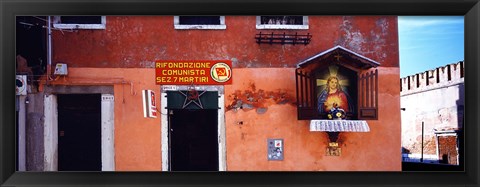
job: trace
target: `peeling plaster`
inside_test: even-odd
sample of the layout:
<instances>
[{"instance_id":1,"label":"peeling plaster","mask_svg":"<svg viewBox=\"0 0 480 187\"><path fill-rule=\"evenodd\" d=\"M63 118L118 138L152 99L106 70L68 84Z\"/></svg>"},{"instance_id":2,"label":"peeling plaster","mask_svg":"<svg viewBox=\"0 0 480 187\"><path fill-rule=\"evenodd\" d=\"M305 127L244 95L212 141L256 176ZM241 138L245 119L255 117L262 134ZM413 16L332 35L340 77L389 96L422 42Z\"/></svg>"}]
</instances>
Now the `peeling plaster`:
<instances>
[{"instance_id":1,"label":"peeling plaster","mask_svg":"<svg viewBox=\"0 0 480 187\"><path fill-rule=\"evenodd\" d=\"M347 41L349 41L347 46L351 49L358 51L362 51L362 44L365 43L365 40L363 36L359 31L354 31L356 32L347 32Z\"/></svg>"},{"instance_id":2,"label":"peeling plaster","mask_svg":"<svg viewBox=\"0 0 480 187\"><path fill-rule=\"evenodd\" d=\"M232 65L233 67L237 67L239 62L239 60L238 59L234 57L235 58L231 58Z\"/></svg>"},{"instance_id":3,"label":"peeling plaster","mask_svg":"<svg viewBox=\"0 0 480 187\"><path fill-rule=\"evenodd\" d=\"M386 38L388 35L389 24L386 18L381 18L375 22L376 24L376 29L371 31L370 34L370 40L375 44L374 47L372 54L375 53L382 52L379 54L377 54L378 58L377 60L380 61L384 61L387 56L387 51L382 49L386 48L387 43Z\"/></svg>"},{"instance_id":4,"label":"peeling plaster","mask_svg":"<svg viewBox=\"0 0 480 187\"><path fill-rule=\"evenodd\" d=\"M140 66L144 67L145 68L155 68L155 64L154 66L155 63L151 61L142 61L141 63L140 61Z\"/></svg>"},{"instance_id":5,"label":"peeling plaster","mask_svg":"<svg viewBox=\"0 0 480 187\"><path fill-rule=\"evenodd\" d=\"M254 83L249 84L250 89L241 91L242 90L237 90L232 94L227 97L232 101L226 108L227 111L231 110L236 111L241 109L245 111L255 109L258 114L263 114L267 112L269 106L274 105L280 105L287 104L296 105L296 99L294 95L288 94L292 92L285 89L279 89L275 91L266 91L262 89L257 89Z\"/></svg>"},{"instance_id":6,"label":"peeling plaster","mask_svg":"<svg viewBox=\"0 0 480 187\"><path fill-rule=\"evenodd\" d=\"M386 19L387 18L380 18L380 19L376 21L376 23L377 27L381 27L381 32L383 33L387 33L388 31L389 25Z\"/></svg>"},{"instance_id":7,"label":"peeling plaster","mask_svg":"<svg viewBox=\"0 0 480 187\"><path fill-rule=\"evenodd\" d=\"M357 52L363 53L362 48L362 44L366 43L365 42L365 39L359 29L353 29L353 26L351 20L352 18L347 16L343 18L343 23L339 26L340 31L344 33L344 34L339 37L335 42L335 45L345 46L350 49Z\"/></svg>"},{"instance_id":8,"label":"peeling plaster","mask_svg":"<svg viewBox=\"0 0 480 187\"><path fill-rule=\"evenodd\" d=\"M354 27L352 23L353 22L352 17L347 16L343 18L343 22L339 27L340 33L344 33L339 36L339 38L335 41L335 45L339 45L344 46L348 48L361 54L365 55L369 54L375 56L375 60L382 62L388 57L387 52L385 49L388 48L387 39L389 34L389 21L385 18L381 18L375 22L375 27L368 32L362 32L359 27Z\"/></svg>"}]
</instances>

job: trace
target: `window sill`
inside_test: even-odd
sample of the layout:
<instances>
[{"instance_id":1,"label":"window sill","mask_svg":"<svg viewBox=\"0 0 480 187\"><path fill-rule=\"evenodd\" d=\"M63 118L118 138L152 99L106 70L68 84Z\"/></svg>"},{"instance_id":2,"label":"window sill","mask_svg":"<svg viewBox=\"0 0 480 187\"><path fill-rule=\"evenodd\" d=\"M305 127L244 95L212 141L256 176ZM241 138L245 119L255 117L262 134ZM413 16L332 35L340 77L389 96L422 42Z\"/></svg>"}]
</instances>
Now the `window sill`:
<instances>
[{"instance_id":1,"label":"window sill","mask_svg":"<svg viewBox=\"0 0 480 187\"><path fill-rule=\"evenodd\" d=\"M175 30L176 29L183 30L187 30L191 29L196 30L194 29L201 30L224 30L226 29L226 25L174 25Z\"/></svg>"},{"instance_id":2,"label":"window sill","mask_svg":"<svg viewBox=\"0 0 480 187\"><path fill-rule=\"evenodd\" d=\"M55 28L62 29L106 29L106 28L105 24L53 24L54 29Z\"/></svg>"},{"instance_id":3,"label":"window sill","mask_svg":"<svg viewBox=\"0 0 480 187\"><path fill-rule=\"evenodd\" d=\"M301 30L305 30L309 29L309 26L307 25L268 25L264 24L266 25L256 25L256 29L284 29Z\"/></svg>"}]
</instances>

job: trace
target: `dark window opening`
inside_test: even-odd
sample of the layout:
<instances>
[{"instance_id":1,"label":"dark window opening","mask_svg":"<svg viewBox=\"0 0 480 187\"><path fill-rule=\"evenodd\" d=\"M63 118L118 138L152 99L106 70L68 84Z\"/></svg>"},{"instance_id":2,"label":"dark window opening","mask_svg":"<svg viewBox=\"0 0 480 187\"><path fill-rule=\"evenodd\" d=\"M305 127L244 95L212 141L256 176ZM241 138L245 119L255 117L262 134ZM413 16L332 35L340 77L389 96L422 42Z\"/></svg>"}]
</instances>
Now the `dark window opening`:
<instances>
[{"instance_id":1,"label":"dark window opening","mask_svg":"<svg viewBox=\"0 0 480 187\"><path fill-rule=\"evenodd\" d=\"M16 63L16 72L19 74L24 74L28 75L28 84L32 85L33 91L37 91L38 86L39 82L38 79L46 72L47 60L46 29L43 27L48 24L44 20L48 18L45 16L16 16L16 56L17 54Z\"/></svg>"},{"instance_id":2,"label":"dark window opening","mask_svg":"<svg viewBox=\"0 0 480 187\"><path fill-rule=\"evenodd\" d=\"M221 24L220 17L221 16L179 16L179 24L182 25L219 25Z\"/></svg>"},{"instance_id":3,"label":"dark window opening","mask_svg":"<svg viewBox=\"0 0 480 187\"><path fill-rule=\"evenodd\" d=\"M265 24L282 25L303 25L303 16L261 16L261 24Z\"/></svg>"}]
</instances>

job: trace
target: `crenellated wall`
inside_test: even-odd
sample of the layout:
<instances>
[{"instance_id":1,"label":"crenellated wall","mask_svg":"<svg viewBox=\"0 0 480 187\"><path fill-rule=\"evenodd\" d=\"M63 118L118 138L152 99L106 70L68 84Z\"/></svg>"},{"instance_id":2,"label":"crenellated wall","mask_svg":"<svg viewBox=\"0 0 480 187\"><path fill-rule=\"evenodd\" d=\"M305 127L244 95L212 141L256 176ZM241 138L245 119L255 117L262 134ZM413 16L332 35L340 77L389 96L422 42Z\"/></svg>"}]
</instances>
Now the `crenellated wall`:
<instances>
[{"instance_id":1,"label":"crenellated wall","mask_svg":"<svg viewBox=\"0 0 480 187\"><path fill-rule=\"evenodd\" d=\"M400 79L401 83L400 87L401 95L406 95L418 92L434 89L440 87L447 86L460 81L463 82L464 75L463 71L464 67L464 61L459 62L436 68L436 69L426 71L422 73L418 73L414 75L407 76Z\"/></svg>"},{"instance_id":2,"label":"crenellated wall","mask_svg":"<svg viewBox=\"0 0 480 187\"><path fill-rule=\"evenodd\" d=\"M401 104L402 147L407 150L403 151L415 154L420 154L422 143L422 122L424 126L423 142L424 146L424 154L433 155L437 155L437 145L434 132L462 129L463 125L464 101L464 61L459 62L440 67L417 74L401 78L400 80L401 88L400 96Z\"/></svg>"}]
</instances>

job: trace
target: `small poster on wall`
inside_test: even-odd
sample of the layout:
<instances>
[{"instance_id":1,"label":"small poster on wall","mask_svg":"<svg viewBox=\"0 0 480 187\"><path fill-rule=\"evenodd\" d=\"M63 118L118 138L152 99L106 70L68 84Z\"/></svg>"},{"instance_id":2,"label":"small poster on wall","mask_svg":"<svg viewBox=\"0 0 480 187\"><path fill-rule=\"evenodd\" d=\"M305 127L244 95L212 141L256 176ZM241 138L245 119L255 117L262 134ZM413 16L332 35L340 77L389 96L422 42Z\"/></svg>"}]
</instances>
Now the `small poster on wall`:
<instances>
[{"instance_id":1,"label":"small poster on wall","mask_svg":"<svg viewBox=\"0 0 480 187\"><path fill-rule=\"evenodd\" d=\"M279 161L283 160L283 150L284 152L283 145L283 139L269 139L267 140L268 154L268 160L272 160L273 161L277 160Z\"/></svg>"}]
</instances>

